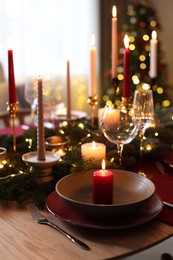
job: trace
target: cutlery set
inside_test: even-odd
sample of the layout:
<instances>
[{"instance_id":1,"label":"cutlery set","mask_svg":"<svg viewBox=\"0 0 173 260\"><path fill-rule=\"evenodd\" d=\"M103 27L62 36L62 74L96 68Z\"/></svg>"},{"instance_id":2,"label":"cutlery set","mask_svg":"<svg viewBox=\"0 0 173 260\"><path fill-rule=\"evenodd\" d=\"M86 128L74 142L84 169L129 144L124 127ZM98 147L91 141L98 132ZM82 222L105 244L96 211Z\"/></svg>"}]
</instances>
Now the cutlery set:
<instances>
[{"instance_id":1,"label":"cutlery set","mask_svg":"<svg viewBox=\"0 0 173 260\"><path fill-rule=\"evenodd\" d=\"M164 161L156 161L156 165L160 172L165 175L173 175L173 167L169 165L169 164Z\"/></svg>"}]
</instances>

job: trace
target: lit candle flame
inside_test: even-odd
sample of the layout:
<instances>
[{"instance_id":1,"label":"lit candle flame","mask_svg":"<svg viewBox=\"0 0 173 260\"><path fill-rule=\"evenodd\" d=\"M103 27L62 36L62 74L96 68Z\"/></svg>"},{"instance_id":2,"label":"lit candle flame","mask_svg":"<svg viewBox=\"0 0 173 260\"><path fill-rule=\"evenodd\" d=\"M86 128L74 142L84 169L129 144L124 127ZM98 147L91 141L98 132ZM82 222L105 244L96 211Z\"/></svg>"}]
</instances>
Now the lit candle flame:
<instances>
[{"instance_id":1,"label":"lit candle flame","mask_svg":"<svg viewBox=\"0 0 173 260\"><path fill-rule=\"evenodd\" d=\"M152 31L152 39L156 40L157 38L157 33L154 29L154 31Z\"/></svg>"},{"instance_id":2,"label":"lit candle flame","mask_svg":"<svg viewBox=\"0 0 173 260\"><path fill-rule=\"evenodd\" d=\"M103 158L102 163L102 170L105 170L106 166L105 160Z\"/></svg>"},{"instance_id":3,"label":"lit candle flame","mask_svg":"<svg viewBox=\"0 0 173 260\"><path fill-rule=\"evenodd\" d=\"M124 45L127 50L129 47L129 38L127 34L126 34L124 38Z\"/></svg>"},{"instance_id":4,"label":"lit candle flame","mask_svg":"<svg viewBox=\"0 0 173 260\"><path fill-rule=\"evenodd\" d=\"M112 16L115 17L117 16L117 10L115 4L112 9Z\"/></svg>"},{"instance_id":5,"label":"lit candle flame","mask_svg":"<svg viewBox=\"0 0 173 260\"><path fill-rule=\"evenodd\" d=\"M93 33L91 36L91 46L95 46L95 35Z\"/></svg>"},{"instance_id":6,"label":"lit candle flame","mask_svg":"<svg viewBox=\"0 0 173 260\"><path fill-rule=\"evenodd\" d=\"M94 140L92 143L92 148L95 149L96 147L96 142Z\"/></svg>"}]
</instances>

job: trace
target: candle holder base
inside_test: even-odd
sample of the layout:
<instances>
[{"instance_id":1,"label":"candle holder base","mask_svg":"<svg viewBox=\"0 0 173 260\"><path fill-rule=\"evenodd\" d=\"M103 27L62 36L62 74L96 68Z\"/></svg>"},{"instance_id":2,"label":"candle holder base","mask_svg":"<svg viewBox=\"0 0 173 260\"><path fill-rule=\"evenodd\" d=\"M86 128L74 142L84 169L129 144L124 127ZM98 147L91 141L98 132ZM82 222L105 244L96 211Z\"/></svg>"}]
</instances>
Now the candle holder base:
<instances>
[{"instance_id":1,"label":"candle holder base","mask_svg":"<svg viewBox=\"0 0 173 260\"><path fill-rule=\"evenodd\" d=\"M96 105L98 105L98 97L96 96L89 96L87 102L91 107L91 121L93 128L94 126L94 114Z\"/></svg>"},{"instance_id":2,"label":"candle holder base","mask_svg":"<svg viewBox=\"0 0 173 260\"><path fill-rule=\"evenodd\" d=\"M60 157L59 155L50 151L46 151L45 156L45 161L38 160L37 157L37 152L35 151L36 152L31 152L27 153L22 156L22 160L28 165L30 166L30 171L38 176L37 181L42 183L49 182L53 180L52 172L52 168L58 161Z\"/></svg>"}]
</instances>

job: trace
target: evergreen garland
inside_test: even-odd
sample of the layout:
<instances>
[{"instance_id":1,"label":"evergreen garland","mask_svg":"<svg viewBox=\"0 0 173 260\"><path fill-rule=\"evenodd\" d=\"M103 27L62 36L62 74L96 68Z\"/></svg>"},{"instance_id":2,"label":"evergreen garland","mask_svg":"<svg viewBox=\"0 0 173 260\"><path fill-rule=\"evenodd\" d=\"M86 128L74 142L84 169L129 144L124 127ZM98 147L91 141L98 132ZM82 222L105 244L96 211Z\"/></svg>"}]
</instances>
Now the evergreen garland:
<instances>
[{"instance_id":1,"label":"evergreen garland","mask_svg":"<svg viewBox=\"0 0 173 260\"><path fill-rule=\"evenodd\" d=\"M25 164L21 159L23 154L32 151L36 151L36 129L32 128L25 132L24 134L17 137L17 152L13 153L13 141L12 136L6 135L0 136L1 147L6 147L9 161L2 170L0 168L0 197L1 203L9 204L13 202L17 203L21 207L25 205L27 201L32 201L41 207L45 205L45 201L49 193L55 189L55 186L58 180L67 175L73 172L83 171L91 169L97 169L101 167L100 163L91 160L89 161L83 161L80 148L82 143L89 142L94 140L105 144L107 149L107 168L118 168L117 161L116 146L107 141L100 130L97 127L93 129L88 119L82 119L67 123L56 129L49 129L45 128L45 138L55 135L62 135L70 137L71 142L66 151L66 155L60 159L58 163L54 166L52 171L53 179L51 182L45 183L39 182L39 177L36 173L30 172L30 167ZM146 132L146 147L149 145L153 148L149 151L146 149L146 159L152 159L156 157L161 156L172 149L171 145L173 142L173 123L169 124L159 124L154 128L149 128ZM139 139L138 137L129 144L124 146L122 167L127 170L136 163L139 158ZM30 147L27 142L28 138L32 140L32 146Z\"/></svg>"}]
</instances>

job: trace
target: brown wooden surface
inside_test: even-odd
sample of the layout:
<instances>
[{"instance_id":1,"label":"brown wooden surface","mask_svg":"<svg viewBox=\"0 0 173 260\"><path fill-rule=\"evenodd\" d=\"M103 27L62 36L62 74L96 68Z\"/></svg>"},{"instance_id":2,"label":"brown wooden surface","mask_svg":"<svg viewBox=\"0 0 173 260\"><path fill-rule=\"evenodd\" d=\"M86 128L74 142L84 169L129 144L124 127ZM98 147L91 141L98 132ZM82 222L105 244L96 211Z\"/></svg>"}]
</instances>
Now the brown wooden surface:
<instances>
[{"instance_id":1,"label":"brown wooden surface","mask_svg":"<svg viewBox=\"0 0 173 260\"><path fill-rule=\"evenodd\" d=\"M78 259L83 260L88 259L92 260L109 259L119 259L125 256L130 255L154 245L173 235L173 227L158 221L156 219L139 227L122 230L102 231L104 230L90 230L70 225L56 218L47 212L43 213L57 224L67 231L79 238L89 245L91 251L86 251L73 244L73 243L55 230L47 226L38 224L33 221L28 211L24 209L10 208L8 209L0 208L0 259L7 260L21 260L30 259L34 260L51 259L69 260L73 259L78 260Z\"/></svg>"}]
</instances>

